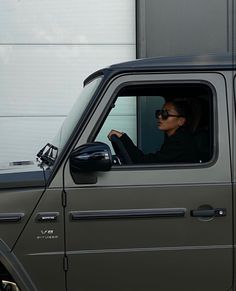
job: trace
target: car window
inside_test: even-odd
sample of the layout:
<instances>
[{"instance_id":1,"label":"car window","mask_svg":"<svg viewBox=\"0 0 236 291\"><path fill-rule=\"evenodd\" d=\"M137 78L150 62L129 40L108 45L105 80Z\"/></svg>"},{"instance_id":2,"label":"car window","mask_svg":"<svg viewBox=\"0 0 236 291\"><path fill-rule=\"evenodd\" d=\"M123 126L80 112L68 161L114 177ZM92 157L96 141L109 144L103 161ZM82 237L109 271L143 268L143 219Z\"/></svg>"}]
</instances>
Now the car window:
<instances>
[{"instance_id":1,"label":"car window","mask_svg":"<svg viewBox=\"0 0 236 291\"><path fill-rule=\"evenodd\" d=\"M115 97L114 105L101 126L96 137L96 141L101 141L109 144L112 150L114 156L119 156L106 136L114 129L122 134L121 140L124 146L129 153L133 164L200 163L205 163L211 160L213 153L213 127L214 123L213 108L213 94L212 90L207 84L193 83L185 83L161 84L137 84L123 87ZM174 132L170 131L173 127Z\"/></svg>"}]
</instances>

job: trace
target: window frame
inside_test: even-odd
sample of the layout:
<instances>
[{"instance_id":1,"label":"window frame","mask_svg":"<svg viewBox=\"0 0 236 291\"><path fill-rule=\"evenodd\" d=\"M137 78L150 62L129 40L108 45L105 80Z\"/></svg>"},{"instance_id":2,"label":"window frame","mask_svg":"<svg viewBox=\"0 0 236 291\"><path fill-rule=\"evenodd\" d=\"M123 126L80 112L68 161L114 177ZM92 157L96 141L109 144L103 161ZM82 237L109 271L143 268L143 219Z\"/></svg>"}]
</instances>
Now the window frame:
<instances>
[{"instance_id":1,"label":"window frame","mask_svg":"<svg viewBox=\"0 0 236 291\"><path fill-rule=\"evenodd\" d=\"M175 81L180 82L204 82L209 84L214 90L214 127L215 136L214 143L215 154L211 162L204 164L199 164L157 165L137 165L112 167L110 171L104 172L96 172L97 182L92 187L113 188L116 187L149 187L153 185L159 186L166 185L171 186L180 185L226 184L230 185L232 181L231 176L231 159L229 143L223 141L228 141L230 137L228 122L228 102L232 102L232 96L228 94L225 73L218 71L179 71L173 72L143 72L121 73L116 75L111 79L107 83L100 95L100 97L91 111L90 117L87 121L86 126L74 142L74 146L67 153L67 157L56 176L54 181L60 180L63 172L65 187L77 188L78 186L73 180L70 171L69 156L74 149L91 141L100 120L105 118L105 114L109 111L109 107L112 106L113 98L121 86L141 81L146 83L152 81L161 83L166 82L171 83ZM78 187L91 187L89 183ZM217 114L223 110L226 114Z\"/></svg>"},{"instance_id":2,"label":"window frame","mask_svg":"<svg viewBox=\"0 0 236 291\"><path fill-rule=\"evenodd\" d=\"M210 130L212 146L212 151L211 158L209 161L201 163L164 163L143 164L121 165L113 165L111 169L112 170L116 171L120 169L126 170L129 169L141 170L146 169L170 169L201 167L209 167L214 164L217 160L219 147L218 146L218 126L217 99L217 95L216 90L214 86L211 82L201 79L196 79L187 80L161 80L149 81L151 80L143 81L128 81L121 84L115 89L105 109L100 118L101 121L96 124L90 134L87 142L93 142L101 129L105 121L112 109L113 105L119 97L119 92L124 88L128 86L143 85L169 85L177 85L181 84L185 85L189 84L193 85L197 84L206 85L211 91L210 102L211 110L213 117L210 123ZM137 126L137 140L138 138L138 124ZM138 121L138 115L137 117L137 123Z\"/></svg>"}]
</instances>

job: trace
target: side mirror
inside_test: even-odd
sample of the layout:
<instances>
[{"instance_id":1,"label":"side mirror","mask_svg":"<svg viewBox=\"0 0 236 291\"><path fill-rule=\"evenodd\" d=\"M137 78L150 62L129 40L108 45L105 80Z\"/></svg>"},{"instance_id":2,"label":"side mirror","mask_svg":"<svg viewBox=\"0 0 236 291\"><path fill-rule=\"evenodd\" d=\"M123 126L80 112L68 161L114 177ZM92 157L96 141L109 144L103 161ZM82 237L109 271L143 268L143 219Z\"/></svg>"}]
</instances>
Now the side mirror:
<instances>
[{"instance_id":1,"label":"side mirror","mask_svg":"<svg viewBox=\"0 0 236 291\"><path fill-rule=\"evenodd\" d=\"M104 143L100 142L92 142L94 143L89 143L82 145L74 150L71 155L70 158L70 168L72 173L84 172L109 171L112 165L112 156L111 151L108 145Z\"/></svg>"}]
</instances>

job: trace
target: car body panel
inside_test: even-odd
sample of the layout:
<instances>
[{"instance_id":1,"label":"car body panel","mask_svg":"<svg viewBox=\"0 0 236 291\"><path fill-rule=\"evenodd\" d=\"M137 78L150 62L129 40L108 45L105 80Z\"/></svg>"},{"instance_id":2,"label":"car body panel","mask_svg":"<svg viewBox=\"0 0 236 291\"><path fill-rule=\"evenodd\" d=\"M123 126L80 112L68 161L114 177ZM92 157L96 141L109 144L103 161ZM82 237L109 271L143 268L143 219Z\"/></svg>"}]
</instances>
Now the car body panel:
<instances>
[{"instance_id":1,"label":"car body panel","mask_svg":"<svg viewBox=\"0 0 236 291\"><path fill-rule=\"evenodd\" d=\"M67 274L68 288L72 289L79 280L82 289L117 290L174 290L188 290L191 284L191 290L227 290L232 287L233 279L232 259L233 247L233 238L232 234L233 220L230 151L229 144L224 141L229 139L228 124L228 117L217 113L221 111L227 112L225 75L219 72L213 73L199 73L157 74L123 74L114 78L91 118L78 142L77 146L85 142L91 138L93 132L99 124L100 119L111 104L114 93L124 84L131 82L185 82L190 81L209 82L215 90L215 114L216 118L214 126L217 137L215 149L216 153L209 163L201 165L149 166L116 167L108 172L97 174L98 183L91 185L76 185L70 175L69 162L65 166L64 180L67 197L67 205L65 215L67 234L67 255L70 267ZM227 216L210 219L201 219L191 216L191 211L206 207L227 209ZM153 212L182 210L186 210L184 216L163 217L149 216ZM144 217L140 214L144 212L148 213ZM122 216L118 213L128 214Z\"/></svg>"},{"instance_id":2,"label":"car body panel","mask_svg":"<svg viewBox=\"0 0 236 291\"><path fill-rule=\"evenodd\" d=\"M16 255L34 283L38 291L39 290L65 290L65 277L63 265L64 257L64 237L63 214L63 209L61 199L62 189L49 189L48 188L34 210L23 232L17 242L13 250L15 255Z\"/></svg>"}]
</instances>

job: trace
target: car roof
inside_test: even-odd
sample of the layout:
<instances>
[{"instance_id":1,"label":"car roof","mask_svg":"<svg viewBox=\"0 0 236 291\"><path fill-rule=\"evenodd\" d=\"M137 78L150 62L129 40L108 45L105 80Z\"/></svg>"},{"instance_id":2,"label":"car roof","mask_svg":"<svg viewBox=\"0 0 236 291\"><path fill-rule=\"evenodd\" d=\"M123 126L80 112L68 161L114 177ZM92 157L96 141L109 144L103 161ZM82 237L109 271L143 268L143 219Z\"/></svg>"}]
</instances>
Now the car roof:
<instances>
[{"instance_id":1,"label":"car roof","mask_svg":"<svg viewBox=\"0 0 236 291\"><path fill-rule=\"evenodd\" d=\"M236 68L236 55L231 54L219 55L203 55L187 56L165 57L150 58L138 59L133 61L125 62L113 65L108 68L113 70L132 69L154 69L158 70L189 69L195 69L200 68L209 69L213 68L226 69L231 69Z\"/></svg>"},{"instance_id":2,"label":"car roof","mask_svg":"<svg viewBox=\"0 0 236 291\"><path fill-rule=\"evenodd\" d=\"M236 54L228 53L229 54L219 55L214 54L204 55L184 56L166 57L146 58L133 60L131 61L115 64L108 67L100 70L92 74L85 79L84 84L85 85L95 78L100 75L115 75L120 73L137 72L150 72L173 71L197 71L201 70L205 71L216 70L236 70Z\"/></svg>"}]
</instances>

